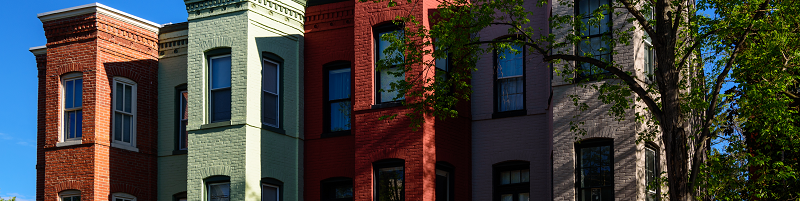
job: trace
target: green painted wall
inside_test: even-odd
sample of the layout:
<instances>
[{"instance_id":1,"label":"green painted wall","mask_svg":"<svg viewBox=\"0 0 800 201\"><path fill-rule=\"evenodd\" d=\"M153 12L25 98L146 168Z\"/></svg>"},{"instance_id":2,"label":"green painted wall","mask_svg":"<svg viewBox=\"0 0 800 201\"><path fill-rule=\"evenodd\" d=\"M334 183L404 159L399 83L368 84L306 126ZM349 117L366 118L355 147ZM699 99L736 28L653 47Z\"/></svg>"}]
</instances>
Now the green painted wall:
<instances>
[{"instance_id":1,"label":"green painted wall","mask_svg":"<svg viewBox=\"0 0 800 201\"><path fill-rule=\"evenodd\" d=\"M232 0L227 2L215 1L186 1L189 18L188 87L190 95L189 144L187 181L189 201L205 200L203 179L211 176L222 175L231 176L231 200L260 200L261 179L266 177L278 179L284 183L283 196L285 201L302 200L302 152L302 112L300 108L302 97L302 26L302 5L294 1L284 2ZM207 69L205 52L220 47L231 47L232 63L232 116L230 122L208 124L207 109ZM283 81L281 86L282 102L281 118L282 128L278 129L261 128L261 64L263 51L274 53L284 60L281 70Z\"/></svg>"},{"instance_id":2,"label":"green painted wall","mask_svg":"<svg viewBox=\"0 0 800 201\"><path fill-rule=\"evenodd\" d=\"M177 122L179 115L176 110L178 105L177 100L177 86L187 83L186 45L182 45L160 49L165 53L159 58L158 81L158 120L159 124L158 131L158 151L157 200L171 201L174 194L186 191L187 159L187 154L175 153L176 147ZM183 40L187 37L187 30L178 31L160 34L160 43Z\"/></svg>"}]
</instances>

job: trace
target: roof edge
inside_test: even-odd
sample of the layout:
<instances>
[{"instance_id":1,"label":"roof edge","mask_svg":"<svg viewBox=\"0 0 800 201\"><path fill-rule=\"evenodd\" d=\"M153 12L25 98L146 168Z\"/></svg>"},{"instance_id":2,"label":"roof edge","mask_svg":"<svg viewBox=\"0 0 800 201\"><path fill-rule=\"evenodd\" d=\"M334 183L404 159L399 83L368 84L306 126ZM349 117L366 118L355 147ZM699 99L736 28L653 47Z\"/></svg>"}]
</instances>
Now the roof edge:
<instances>
[{"instance_id":1,"label":"roof edge","mask_svg":"<svg viewBox=\"0 0 800 201\"><path fill-rule=\"evenodd\" d=\"M45 46L35 46L37 47L33 47L29 48L29 51L36 55L46 54L47 47Z\"/></svg>"},{"instance_id":2,"label":"roof edge","mask_svg":"<svg viewBox=\"0 0 800 201\"><path fill-rule=\"evenodd\" d=\"M157 33L159 29L162 25L136 16L110 7L100 3L92 3L89 4L42 13L37 14L37 17L43 22L61 19L91 13L101 13L116 19L121 20L144 29Z\"/></svg>"}]
</instances>

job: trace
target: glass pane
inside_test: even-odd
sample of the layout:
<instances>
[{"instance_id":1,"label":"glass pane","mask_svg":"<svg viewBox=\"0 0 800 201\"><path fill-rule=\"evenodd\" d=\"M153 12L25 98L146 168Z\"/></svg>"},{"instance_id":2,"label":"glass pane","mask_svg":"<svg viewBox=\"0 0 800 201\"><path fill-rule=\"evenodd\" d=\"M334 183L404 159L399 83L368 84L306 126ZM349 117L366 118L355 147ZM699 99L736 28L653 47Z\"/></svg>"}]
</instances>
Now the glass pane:
<instances>
[{"instance_id":1,"label":"glass pane","mask_svg":"<svg viewBox=\"0 0 800 201\"><path fill-rule=\"evenodd\" d=\"M70 81L66 81L65 84L65 94L64 101L65 105L64 107L65 109L74 107L74 88L74 81L72 80Z\"/></svg>"},{"instance_id":2,"label":"glass pane","mask_svg":"<svg viewBox=\"0 0 800 201\"><path fill-rule=\"evenodd\" d=\"M124 119L123 120L123 125L124 123L123 130L123 141L129 143L131 142L132 120L132 116L128 115L122 115Z\"/></svg>"},{"instance_id":3,"label":"glass pane","mask_svg":"<svg viewBox=\"0 0 800 201\"><path fill-rule=\"evenodd\" d=\"M79 138L82 137L82 112L83 111L79 110L77 111L76 112L75 132L75 136Z\"/></svg>"},{"instance_id":4,"label":"glass pane","mask_svg":"<svg viewBox=\"0 0 800 201\"><path fill-rule=\"evenodd\" d=\"M178 200L180 201L187 201L187 198L182 198L180 199Z\"/></svg>"},{"instance_id":5,"label":"glass pane","mask_svg":"<svg viewBox=\"0 0 800 201\"><path fill-rule=\"evenodd\" d=\"M128 85L125 85L124 88L125 88L124 107L124 111L130 113L132 113L132 101L133 103L132 96L132 86Z\"/></svg>"},{"instance_id":6,"label":"glass pane","mask_svg":"<svg viewBox=\"0 0 800 201\"><path fill-rule=\"evenodd\" d=\"M397 82L397 81L406 80L404 75L397 77L386 72L398 72L402 70L396 67L397 68L390 68L386 70L380 72L380 89L384 90L380 95L381 98L380 103L393 101L394 97L395 99L399 93L396 91L390 91L391 87L390 83ZM397 100L402 100L405 98L401 97Z\"/></svg>"},{"instance_id":7,"label":"glass pane","mask_svg":"<svg viewBox=\"0 0 800 201\"><path fill-rule=\"evenodd\" d=\"M350 130L350 101L344 101L338 102L330 103L331 114L330 115L330 130L335 131Z\"/></svg>"},{"instance_id":8,"label":"glass pane","mask_svg":"<svg viewBox=\"0 0 800 201\"><path fill-rule=\"evenodd\" d=\"M219 90L211 92L212 105L211 112L212 112L211 116L212 122L222 121L229 120L231 115L231 89L225 90Z\"/></svg>"},{"instance_id":9,"label":"glass pane","mask_svg":"<svg viewBox=\"0 0 800 201\"><path fill-rule=\"evenodd\" d=\"M602 192L600 188L595 188L591 189L591 196L590 194L591 201L602 201Z\"/></svg>"},{"instance_id":10,"label":"glass pane","mask_svg":"<svg viewBox=\"0 0 800 201\"><path fill-rule=\"evenodd\" d=\"M436 189L435 195L437 201L448 201L448 192L449 194L448 187L449 180L446 174L441 175L437 173L441 170L437 170L436 181L435 185Z\"/></svg>"},{"instance_id":11,"label":"glass pane","mask_svg":"<svg viewBox=\"0 0 800 201\"><path fill-rule=\"evenodd\" d=\"M502 194L501 197L501 199L499 200L504 201L513 201L513 194Z\"/></svg>"},{"instance_id":12,"label":"glass pane","mask_svg":"<svg viewBox=\"0 0 800 201\"><path fill-rule=\"evenodd\" d=\"M499 111L506 111L519 110L523 109L523 103L524 105L523 96L523 81L522 77L518 77L514 78L503 79L498 81L499 93L498 99L499 105Z\"/></svg>"},{"instance_id":13,"label":"glass pane","mask_svg":"<svg viewBox=\"0 0 800 201\"><path fill-rule=\"evenodd\" d=\"M278 189L275 187L264 185L262 187L262 200L265 201L278 201Z\"/></svg>"},{"instance_id":14,"label":"glass pane","mask_svg":"<svg viewBox=\"0 0 800 201\"><path fill-rule=\"evenodd\" d=\"M511 175L510 171L504 171L502 172L501 173L501 184L509 184L511 181Z\"/></svg>"},{"instance_id":15,"label":"glass pane","mask_svg":"<svg viewBox=\"0 0 800 201\"><path fill-rule=\"evenodd\" d=\"M262 119L263 123L269 124L272 125L277 125L278 123L278 96L276 95L264 92L263 94L262 115Z\"/></svg>"},{"instance_id":16,"label":"glass pane","mask_svg":"<svg viewBox=\"0 0 800 201\"><path fill-rule=\"evenodd\" d=\"M443 50L440 49L442 48L436 48L435 51L441 51L443 57L442 57L435 59L435 67L442 70L447 71L448 71L448 57L446 56L449 56L447 51Z\"/></svg>"},{"instance_id":17,"label":"glass pane","mask_svg":"<svg viewBox=\"0 0 800 201\"><path fill-rule=\"evenodd\" d=\"M515 170L511 171L511 181L509 182L514 183L520 183L520 171L518 170Z\"/></svg>"},{"instance_id":18,"label":"glass pane","mask_svg":"<svg viewBox=\"0 0 800 201\"><path fill-rule=\"evenodd\" d=\"M518 76L522 76L523 66L523 48L518 45L511 45L512 48L519 52L515 53L510 50L502 51L498 55L497 77L500 78Z\"/></svg>"},{"instance_id":19,"label":"glass pane","mask_svg":"<svg viewBox=\"0 0 800 201\"><path fill-rule=\"evenodd\" d=\"M188 93L186 92L182 92L181 95L181 104L182 112L181 119L188 119Z\"/></svg>"},{"instance_id":20,"label":"glass pane","mask_svg":"<svg viewBox=\"0 0 800 201\"><path fill-rule=\"evenodd\" d=\"M385 168L379 169L378 192L378 201L398 201L402 200L403 196L404 182L404 171L402 167L394 167L392 168Z\"/></svg>"},{"instance_id":21,"label":"glass pane","mask_svg":"<svg viewBox=\"0 0 800 201\"><path fill-rule=\"evenodd\" d=\"M601 159L602 165L607 165L605 166L612 165L611 156L611 150L610 146L601 146L600 149L602 157Z\"/></svg>"},{"instance_id":22,"label":"glass pane","mask_svg":"<svg viewBox=\"0 0 800 201\"><path fill-rule=\"evenodd\" d=\"M124 91L123 84L121 83L116 83L114 91L115 96L116 94L115 101L115 106L114 110L121 111L123 111L124 99Z\"/></svg>"},{"instance_id":23,"label":"glass pane","mask_svg":"<svg viewBox=\"0 0 800 201\"><path fill-rule=\"evenodd\" d=\"M212 201L229 201L230 192L230 188L229 183L225 183L223 184L215 184L209 185L209 200Z\"/></svg>"},{"instance_id":24,"label":"glass pane","mask_svg":"<svg viewBox=\"0 0 800 201\"><path fill-rule=\"evenodd\" d=\"M188 132L186 129L186 128L188 121L184 120L185 121L181 121L181 130L180 145L181 145L180 149L187 149L188 147Z\"/></svg>"},{"instance_id":25,"label":"glass pane","mask_svg":"<svg viewBox=\"0 0 800 201\"><path fill-rule=\"evenodd\" d=\"M76 116L76 112L69 112L68 115L69 115L68 130L69 134L69 138L75 138L76 136Z\"/></svg>"},{"instance_id":26,"label":"glass pane","mask_svg":"<svg viewBox=\"0 0 800 201\"><path fill-rule=\"evenodd\" d=\"M125 201L123 199L117 198L116 197L115 201Z\"/></svg>"},{"instance_id":27,"label":"glass pane","mask_svg":"<svg viewBox=\"0 0 800 201\"><path fill-rule=\"evenodd\" d=\"M211 59L211 89L226 88L231 86L231 56L222 57Z\"/></svg>"},{"instance_id":28,"label":"glass pane","mask_svg":"<svg viewBox=\"0 0 800 201\"><path fill-rule=\"evenodd\" d=\"M396 34L395 30L391 31L379 33L378 51L378 59L394 59L391 57L398 57L403 58L403 55L398 51L392 52L394 53L387 54L383 51L387 48L391 45L390 41L383 40L383 36L389 34L391 38L392 37L397 37L395 38L402 36L403 31L399 30L398 29ZM401 62L402 61L398 61L393 64L400 64Z\"/></svg>"},{"instance_id":29,"label":"glass pane","mask_svg":"<svg viewBox=\"0 0 800 201\"><path fill-rule=\"evenodd\" d=\"M72 201L72 197L62 197L62 199L60 200L65 201Z\"/></svg>"},{"instance_id":30,"label":"glass pane","mask_svg":"<svg viewBox=\"0 0 800 201\"><path fill-rule=\"evenodd\" d=\"M520 193L519 196L519 200L517 201L529 201L529 193Z\"/></svg>"},{"instance_id":31,"label":"glass pane","mask_svg":"<svg viewBox=\"0 0 800 201\"><path fill-rule=\"evenodd\" d=\"M335 198L352 198L353 196L353 186L351 185L340 185L335 187Z\"/></svg>"},{"instance_id":32,"label":"glass pane","mask_svg":"<svg viewBox=\"0 0 800 201\"><path fill-rule=\"evenodd\" d=\"M122 141L122 137L123 123L122 124L123 119L122 114L115 112L114 121L114 140L118 141Z\"/></svg>"},{"instance_id":33,"label":"glass pane","mask_svg":"<svg viewBox=\"0 0 800 201\"><path fill-rule=\"evenodd\" d=\"M333 70L329 71L328 96L328 100L334 100L348 98L350 97L350 74L351 70L348 68L344 69Z\"/></svg>"},{"instance_id":34,"label":"glass pane","mask_svg":"<svg viewBox=\"0 0 800 201\"><path fill-rule=\"evenodd\" d=\"M520 173L520 182L522 183L526 182L530 182L530 178L529 169L524 169L526 170L521 170Z\"/></svg>"},{"instance_id":35,"label":"glass pane","mask_svg":"<svg viewBox=\"0 0 800 201\"><path fill-rule=\"evenodd\" d=\"M74 107L82 107L82 79L78 79L74 81L75 92L74 93Z\"/></svg>"},{"instance_id":36,"label":"glass pane","mask_svg":"<svg viewBox=\"0 0 800 201\"><path fill-rule=\"evenodd\" d=\"M264 61L263 75L262 80L262 84L263 90L268 91L274 93L278 93L278 65L274 63L268 61Z\"/></svg>"},{"instance_id":37,"label":"glass pane","mask_svg":"<svg viewBox=\"0 0 800 201\"><path fill-rule=\"evenodd\" d=\"M579 3L579 14L588 14L590 12L589 9L589 1L591 0L580 0Z\"/></svg>"}]
</instances>

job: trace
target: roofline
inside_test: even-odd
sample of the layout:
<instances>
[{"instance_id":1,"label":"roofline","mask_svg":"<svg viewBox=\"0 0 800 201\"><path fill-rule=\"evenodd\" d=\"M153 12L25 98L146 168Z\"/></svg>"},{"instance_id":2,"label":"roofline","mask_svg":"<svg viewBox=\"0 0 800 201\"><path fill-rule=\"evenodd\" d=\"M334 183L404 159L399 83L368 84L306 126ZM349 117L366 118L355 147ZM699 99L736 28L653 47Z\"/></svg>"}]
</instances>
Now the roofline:
<instances>
[{"instance_id":1,"label":"roofline","mask_svg":"<svg viewBox=\"0 0 800 201\"><path fill-rule=\"evenodd\" d=\"M46 54L47 47L45 46L35 46L37 47L33 47L29 48L29 51L36 55Z\"/></svg>"},{"instance_id":2,"label":"roofline","mask_svg":"<svg viewBox=\"0 0 800 201\"><path fill-rule=\"evenodd\" d=\"M92 3L89 4L63 9L47 12L37 14L37 17L43 22L61 19L91 13L102 13L114 18L127 22L131 24L157 33L159 29L162 25L121 11L99 3Z\"/></svg>"}]
</instances>

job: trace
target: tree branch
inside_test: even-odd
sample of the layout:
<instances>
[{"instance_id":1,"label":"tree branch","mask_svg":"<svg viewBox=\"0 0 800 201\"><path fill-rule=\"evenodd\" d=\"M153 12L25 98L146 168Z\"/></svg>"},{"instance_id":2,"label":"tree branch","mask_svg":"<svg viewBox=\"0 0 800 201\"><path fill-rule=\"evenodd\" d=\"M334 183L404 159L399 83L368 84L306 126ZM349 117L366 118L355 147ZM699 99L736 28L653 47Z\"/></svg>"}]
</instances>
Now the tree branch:
<instances>
[{"instance_id":1,"label":"tree branch","mask_svg":"<svg viewBox=\"0 0 800 201\"><path fill-rule=\"evenodd\" d=\"M652 45L656 46L661 44L661 41L653 37L657 35L655 31L644 16L643 16L641 12L632 5L630 1L626 0L619 0L625 7L628 11L630 13L635 17L637 21L647 33L649 35L652 40L654 44Z\"/></svg>"},{"instance_id":2,"label":"tree branch","mask_svg":"<svg viewBox=\"0 0 800 201\"><path fill-rule=\"evenodd\" d=\"M719 29L715 29L700 36L699 39L695 40L693 45L688 49L685 52L685 54L678 64L683 64L686 60L690 56L692 51L697 48L701 45L703 40L705 40L705 38L714 34L715 34L720 31Z\"/></svg>"}]
</instances>

